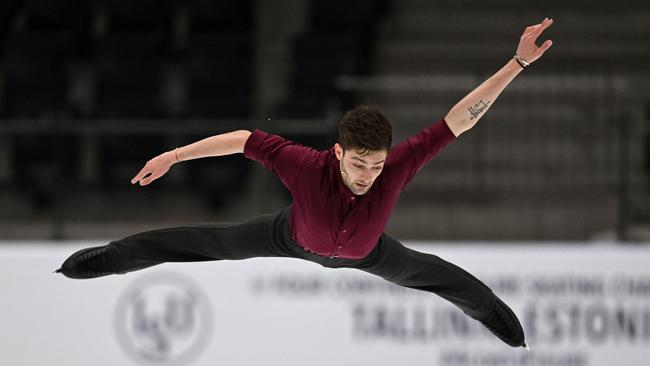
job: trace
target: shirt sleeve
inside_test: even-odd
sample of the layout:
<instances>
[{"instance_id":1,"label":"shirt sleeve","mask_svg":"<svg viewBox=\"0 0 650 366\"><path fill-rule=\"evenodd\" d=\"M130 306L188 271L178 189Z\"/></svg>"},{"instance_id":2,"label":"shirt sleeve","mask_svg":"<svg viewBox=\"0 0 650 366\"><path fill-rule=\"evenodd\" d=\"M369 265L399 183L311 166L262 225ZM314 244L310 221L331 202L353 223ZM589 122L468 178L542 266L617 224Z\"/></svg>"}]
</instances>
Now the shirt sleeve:
<instances>
[{"instance_id":1,"label":"shirt sleeve","mask_svg":"<svg viewBox=\"0 0 650 366\"><path fill-rule=\"evenodd\" d=\"M448 145L457 139L443 118L442 119L392 148L386 163L391 180L396 180L402 188L408 184L422 167L431 160Z\"/></svg>"},{"instance_id":2,"label":"shirt sleeve","mask_svg":"<svg viewBox=\"0 0 650 366\"><path fill-rule=\"evenodd\" d=\"M287 188L294 184L302 169L311 156L317 153L314 149L301 145L277 135L269 134L263 131L256 129L251 134L247 140L244 147L244 156L261 164L279 178Z\"/></svg>"}]
</instances>

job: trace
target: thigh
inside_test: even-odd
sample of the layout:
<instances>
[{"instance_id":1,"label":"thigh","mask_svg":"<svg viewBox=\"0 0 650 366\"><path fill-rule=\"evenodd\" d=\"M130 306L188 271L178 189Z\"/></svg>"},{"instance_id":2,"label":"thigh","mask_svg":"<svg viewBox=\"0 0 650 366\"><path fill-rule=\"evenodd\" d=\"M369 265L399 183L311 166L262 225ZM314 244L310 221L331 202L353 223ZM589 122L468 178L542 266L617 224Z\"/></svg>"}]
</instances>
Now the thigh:
<instances>
[{"instance_id":1,"label":"thigh","mask_svg":"<svg viewBox=\"0 0 650 366\"><path fill-rule=\"evenodd\" d=\"M111 246L120 256L140 259L166 261L193 261L231 259L243 259L257 257L287 256L287 252L276 231L280 229L285 222L282 214L284 212L262 215L239 223L217 224L199 224L154 230L133 235L117 241L111 242Z\"/></svg>"},{"instance_id":2,"label":"thigh","mask_svg":"<svg viewBox=\"0 0 650 366\"><path fill-rule=\"evenodd\" d=\"M494 301L494 295L489 287L465 270L435 255L419 252L404 246L392 237L384 234L379 241L374 258L358 268L379 276L393 283L410 288L432 292L450 301L472 316L479 316L493 307Z\"/></svg>"}]
</instances>

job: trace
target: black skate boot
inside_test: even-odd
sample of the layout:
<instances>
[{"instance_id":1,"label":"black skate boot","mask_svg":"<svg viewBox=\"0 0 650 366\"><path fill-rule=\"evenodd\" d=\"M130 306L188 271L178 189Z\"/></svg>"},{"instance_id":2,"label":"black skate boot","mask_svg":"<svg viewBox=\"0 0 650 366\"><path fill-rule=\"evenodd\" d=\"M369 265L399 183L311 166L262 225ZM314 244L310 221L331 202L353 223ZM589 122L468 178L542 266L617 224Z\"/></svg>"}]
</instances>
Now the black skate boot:
<instances>
[{"instance_id":1,"label":"black skate boot","mask_svg":"<svg viewBox=\"0 0 650 366\"><path fill-rule=\"evenodd\" d=\"M77 279L86 279L104 276L112 274L118 274L110 266L107 256L107 246L102 246L98 247L93 247L80 250L71 255L62 265L59 269L54 272L61 273L67 277Z\"/></svg>"}]
</instances>

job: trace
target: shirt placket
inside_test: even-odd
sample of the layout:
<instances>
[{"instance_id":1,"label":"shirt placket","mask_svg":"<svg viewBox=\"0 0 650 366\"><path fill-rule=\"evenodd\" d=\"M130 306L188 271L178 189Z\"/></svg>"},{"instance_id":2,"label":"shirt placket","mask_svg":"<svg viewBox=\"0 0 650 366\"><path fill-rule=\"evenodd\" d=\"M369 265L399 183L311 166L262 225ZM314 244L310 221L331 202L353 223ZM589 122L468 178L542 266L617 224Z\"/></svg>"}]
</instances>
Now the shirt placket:
<instances>
[{"instance_id":1,"label":"shirt placket","mask_svg":"<svg viewBox=\"0 0 650 366\"><path fill-rule=\"evenodd\" d=\"M359 198L353 195L351 196L347 196L343 199L347 200L343 204L345 208L352 206L349 210L342 223L337 234L337 239L329 257L332 258L336 258L340 255L340 251L344 246L350 232L352 222L357 211L359 206L358 202Z\"/></svg>"}]
</instances>

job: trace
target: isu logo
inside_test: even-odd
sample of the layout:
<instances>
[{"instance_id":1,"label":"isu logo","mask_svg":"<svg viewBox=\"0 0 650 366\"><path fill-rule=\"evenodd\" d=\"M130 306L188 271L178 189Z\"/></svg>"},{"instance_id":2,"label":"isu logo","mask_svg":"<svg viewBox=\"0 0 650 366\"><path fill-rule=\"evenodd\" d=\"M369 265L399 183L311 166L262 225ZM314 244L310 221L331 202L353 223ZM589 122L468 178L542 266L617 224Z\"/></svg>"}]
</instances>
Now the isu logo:
<instances>
[{"instance_id":1,"label":"isu logo","mask_svg":"<svg viewBox=\"0 0 650 366\"><path fill-rule=\"evenodd\" d=\"M115 315L115 328L118 341L126 352L137 362L152 365L180 365L187 364L202 353L210 340L213 326L211 309L207 299L192 281L175 273L158 273L152 276L140 277L128 287L118 301Z\"/></svg>"}]
</instances>

